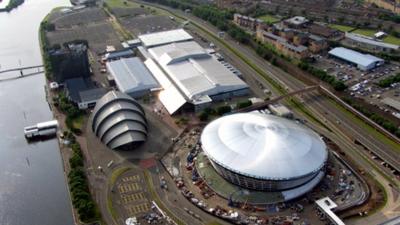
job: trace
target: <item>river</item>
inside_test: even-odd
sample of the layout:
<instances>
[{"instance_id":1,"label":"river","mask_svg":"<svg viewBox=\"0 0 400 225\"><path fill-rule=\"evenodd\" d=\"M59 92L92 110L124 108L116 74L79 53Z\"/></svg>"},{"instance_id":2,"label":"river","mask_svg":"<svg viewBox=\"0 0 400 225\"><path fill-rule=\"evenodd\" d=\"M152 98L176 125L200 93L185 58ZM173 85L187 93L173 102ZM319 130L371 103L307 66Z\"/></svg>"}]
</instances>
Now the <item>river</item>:
<instances>
[{"instance_id":1,"label":"river","mask_svg":"<svg viewBox=\"0 0 400 225\"><path fill-rule=\"evenodd\" d=\"M57 141L55 139L32 144L28 144L25 139L23 133L24 126L35 124L38 122L52 120L52 114L46 101L44 89L45 79L43 74L19 79L0 82L0 221L0 225L69 225L73 224L70 201L63 172L62 162ZM42 63L38 38L38 29L41 21L53 7L69 5L69 0L25 0L24 4L9 13L0 13L0 70L22 66L38 65ZM15 74L0 74L0 79L6 76L14 76L20 73ZM7 4L8 0L3 0L0 7Z\"/></svg>"}]
</instances>

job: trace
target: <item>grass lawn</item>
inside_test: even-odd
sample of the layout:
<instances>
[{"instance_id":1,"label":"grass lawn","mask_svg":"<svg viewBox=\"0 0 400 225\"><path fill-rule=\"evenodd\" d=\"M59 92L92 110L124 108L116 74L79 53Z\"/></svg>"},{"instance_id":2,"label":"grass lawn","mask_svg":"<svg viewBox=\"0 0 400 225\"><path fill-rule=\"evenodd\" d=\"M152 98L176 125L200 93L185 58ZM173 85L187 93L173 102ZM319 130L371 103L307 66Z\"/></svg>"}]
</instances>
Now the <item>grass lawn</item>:
<instances>
[{"instance_id":1,"label":"grass lawn","mask_svg":"<svg viewBox=\"0 0 400 225\"><path fill-rule=\"evenodd\" d=\"M278 18L271 15L267 15L269 14L258 17L260 19L264 21L265 22L270 24L271 23L275 23L281 20L279 19Z\"/></svg>"},{"instance_id":2,"label":"grass lawn","mask_svg":"<svg viewBox=\"0 0 400 225\"><path fill-rule=\"evenodd\" d=\"M383 39L384 42L391 44L400 45L400 38L395 37L391 35L388 36Z\"/></svg>"},{"instance_id":3,"label":"grass lawn","mask_svg":"<svg viewBox=\"0 0 400 225\"><path fill-rule=\"evenodd\" d=\"M378 31L367 29L357 29L352 32L353 33L358 34L370 37L374 37L374 34Z\"/></svg>"},{"instance_id":4,"label":"grass lawn","mask_svg":"<svg viewBox=\"0 0 400 225\"><path fill-rule=\"evenodd\" d=\"M72 124L74 128L82 130L82 128L84 121L84 117L86 117L82 114L77 117L73 119L72 120Z\"/></svg>"},{"instance_id":5,"label":"grass lawn","mask_svg":"<svg viewBox=\"0 0 400 225\"><path fill-rule=\"evenodd\" d=\"M377 31L376 30L364 29L358 29L352 32L353 33L359 34L370 37L374 37L374 35ZM400 38L395 37L391 35L389 35L381 40L383 41L383 42L391 44L400 45Z\"/></svg>"},{"instance_id":6,"label":"grass lawn","mask_svg":"<svg viewBox=\"0 0 400 225\"><path fill-rule=\"evenodd\" d=\"M330 24L329 27L339 30L343 32L347 32L352 30L356 28L353 27L344 25Z\"/></svg>"},{"instance_id":7,"label":"grass lawn","mask_svg":"<svg viewBox=\"0 0 400 225\"><path fill-rule=\"evenodd\" d=\"M115 8L124 8L126 7L131 8L135 8L140 7L140 5L131 1L123 0L106 0L106 3L110 6L108 7Z\"/></svg>"}]
</instances>

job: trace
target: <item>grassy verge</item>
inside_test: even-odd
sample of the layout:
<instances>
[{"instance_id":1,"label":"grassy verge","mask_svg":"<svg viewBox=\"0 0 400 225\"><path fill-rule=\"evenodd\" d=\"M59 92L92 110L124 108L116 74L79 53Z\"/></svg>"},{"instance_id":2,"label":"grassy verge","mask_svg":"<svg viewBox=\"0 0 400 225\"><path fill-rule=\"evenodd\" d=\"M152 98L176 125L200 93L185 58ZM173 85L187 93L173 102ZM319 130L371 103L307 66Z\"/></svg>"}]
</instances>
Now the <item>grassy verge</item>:
<instances>
[{"instance_id":1,"label":"grassy verge","mask_svg":"<svg viewBox=\"0 0 400 225\"><path fill-rule=\"evenodd\" d=\"M365 29L357 29L351 32L357 34L358 34L370 37L372 37L373 39L375 32L376 34L377 30ZM382 39L383 42L391 44L400 45L400 38L394 37L396 36L389 35Z\"/></svg>"},{"instance_id":2,"label":"grassy verge","mask_svg":"<svg viewBox=\"0 0 400 225\"><path fill-rule=\"evenodd\" d=\"M152 182L150 175L148 171L144 171L144 176L148 187L152 198L163 211L174 221L179 225L185 225L185 223L180 220L171 212L164 206L158 195L154 189L154 185Z\"/></svg>"},{"instance_id":3,"label":"grassy verge","mask_svg":"<svg viewBox=\"0 0 400 225\"><path fill-rule=\"evenodd\" d=\"M127 167L122 167L113 171L109 180L109 187L113 187L118 178L124 173L133 168ZM108 193L107 200L107 209L109 213L110 213L114 220L117 220L118 218L118 214L116 210L114 209L112 199L110 195Z\"/></svg>"},{"instance_id":4,"label":"grassy verge","mask_svg":"<svg viewBox=\"0 0 400 225\"><path fill-rule=\"evenodd\" d=\"M118 215L116 211L113 206L112 200L110 196L108 196L107 199L107 208L109 212L115 221L116 220L118 219Z\"/></svg>"},{"instance_id":5,"label":"grassy verge","mask_svg":"<svg viewBox=\"0 0 400 225\"><path fill-rule=\"evenodd\" d=\"M391 44L400 45L400 38L395 37L391 35L388 36L384 38L383 39L384 42Z\"/></svg>"},{"instance_id":6,"label":"grassy verge","mask_svg":"<svg viewBox=\"0 0 400 225\"><path fill-rule=\"evenodd\" d=\"M217 36L205 29L203 27L192 21L191 25L195 26L196 27L202 31L207 34L213 39L221 44L236 55L238 57L248 65L254 70L275 89L276 92L281 94L283 95L288 93L277 81L272 78L265 72L236 49L231 46L221 39L217 37ZM329 130L330 130L328 127L314 116L313 116L311 112L306 109L300 102L294 99L291 99L291 104L292 104L304 114L306 115L311 119ZM167 10L160 8L163 10L167 11L172 15L183 20L185 20L185 18L181 17L180 16L175 14L168 10Z\"/></svg>"},{"instance_id":7,"label":"grassy verge","mask_svg":"<svg viewBox=\"0 0 400 225\"><path fill-rule=\"evenodd\" d=\"M120 175L133 168L127 167L122 167L120 168L119 168L113 171L113 172L110 178L109 183L110 186L113 186Z\"/></svg>"},{"instance_id":8,"label":"grassy verge","mask_svg":"<svg viewBox=\"0 0 400 225\"><path fill-rule=\"evenodd\" d=\"M329 27L336 29L343 32L348 32L353 30L357 28L349 26L344 25L332 24L330 24Z\"/></svg>"},{"instance_id":9,"label":"grassy verge","mask_svg":"<svg viewBox=\"0 0 400 225\"><path fill-rule=\"evenodd\" d=\"M280 19L271 15L267 15L269 14L258 17L258 19L260 19L264 21L264 22L270 24L275 23L279 21L280 21Z\"/></svg>"},{"instance_id":10,"label":"grassy verge","mask_svg":"<svg viewBox=\"0 0 400 225\"><path fill-rule=\"evenodd\" d=\"M375 129L375 128L366 123L358 117L351 112L344 108L331 98L328 98L328 99L332 105L333 103L336 107L338 109L344 113L347 114L348 118L349 118L354 122L364 129L368 130L370 134L374 136L376 138L382 141L386 144L392 147L399 152L400 152L400 149L398 144L390 139L380 132Z\"/></svg>"},{"instance_id":11,"label":"grassy verge","mask_svg":"<svg viewBox=\"0 0 400 225\"><path fill-rule=\"evenodd\" d=\"M113 27L122 38L126 40L129 40L133 38L133 35L122 27L122 26L119 22L117 18L111 13L109 7L103 7L104 10L109 16L113 18L111 21L111 23Z\"/></svg>"},{"instance_id":12,"label":"grassy verge","mask_svg":"<svg viewBox=\"0 0 400 225\"><path fill-rule=\"evenodd\" d=\"M105 2L109 7L114 8L135 8L140 6L140 5L134 2L126 0L106 0Z\"/></svg>"},{"instance_id":13,"label":"grassy verge","mask_svg":"<svg viewBox=\"0 0 400 225\"><path fill-rule=\"evenodd\" d=\"M80 115L72 119L72 124L73 128L81 130L83 126L85 118L85 115L84 114L80 114Z\"/></svg>"},{"instance_id":14,"label":"grassy verge","mask_svg":"<svg viewBox=\"0 0 400 225\"><path fill-rule=\"evenodd\" d=\"M370 37L373 37L376 32L375 30L365 29L357 29L351 32L357 34L358 34Z\"/></svg>"}]
</instances>

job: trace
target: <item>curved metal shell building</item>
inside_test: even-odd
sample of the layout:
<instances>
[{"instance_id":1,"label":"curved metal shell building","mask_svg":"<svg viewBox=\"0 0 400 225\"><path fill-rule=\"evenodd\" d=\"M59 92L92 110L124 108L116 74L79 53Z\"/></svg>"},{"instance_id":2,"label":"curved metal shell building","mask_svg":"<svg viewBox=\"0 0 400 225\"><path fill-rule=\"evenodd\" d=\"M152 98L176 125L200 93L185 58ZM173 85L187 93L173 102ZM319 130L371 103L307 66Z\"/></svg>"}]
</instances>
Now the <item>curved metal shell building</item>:
<instances>
[{"instance_id":1,"label":"curved metal shell building","mask_svg":"<svg viewBox=\"0 0 400 225\"><path fill-rule=\"evenodd\" d=\"M115 91L110 91L101 98L96 104L96 106L93 111L92 122L92 130L99 139L110 148L113 149L129 150L134 148L147 140L147 123L144 111L140 104L127 94Z\"/></svg>"},{"instance_id":2,"label":"curved metal shell building","mask_svg":"<svg viewBox=\"0 0 400 225\"><path fill-rule=\"evenodd\" d=\"M275 116L258 113L239 113L219 118L212 122L205 127L201 136L202 148L219 174L232 183L251 189L273 191L285 190L301 186L307 183L317 176L323 168L327 160L328 156L326 146L319 136L311 130L290 120Z\"/></svg>"}]
</instances>

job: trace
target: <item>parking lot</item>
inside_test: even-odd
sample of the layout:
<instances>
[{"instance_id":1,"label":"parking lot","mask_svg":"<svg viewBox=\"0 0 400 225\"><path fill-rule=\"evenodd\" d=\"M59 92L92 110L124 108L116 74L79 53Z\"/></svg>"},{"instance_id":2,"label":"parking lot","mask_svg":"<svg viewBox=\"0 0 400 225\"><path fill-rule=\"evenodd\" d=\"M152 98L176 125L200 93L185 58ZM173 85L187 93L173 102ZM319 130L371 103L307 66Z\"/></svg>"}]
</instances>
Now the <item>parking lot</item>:
<instances>
[{"instance_id":1,"label":"parking lot","mask_svg":"<svg viewBox=\"0 0 400 225\"><path fill-rule=\"evenodd\" d=\"M299 199L284 203L272 203L265 206L256 204L253 209L252 203L273 201L273 198L279 198L276 193L259 193L247 190L239 193L239 189L230 183L222 184L225 180L218 175L209 163L198 144L199 135L201 134L201 128L197 127L182 134L176 141L172 150L162 158L162 162L171 175L175 178L177 187L181 189L184 196L195 205L216 215L222 212L233 211L237 211L240 215L241 219L246 220L269 218L271 223L269 224L285 224L284 221L293 221L293 224L325 224L326 219L323 215L318 215L315 206L314 201L323 197L330 196L341 207L357 202L363 195L364 190L359 180L339 158L331 154L326 167L326 176L314 190L303 197ZM228 205L229 198L239 201L245 202L244 207L233 208ZM220 184L225 194L215 189ZM195 218L197 216L188 211L186 211ZM206 182L202 181L205 177Z\"/></svg>"},{"instance_id":2,"label":"parking lot","mask_svg":"<svg viewBox=\"0 0 400 225\"><path fill-rule=\"evenodd\" d=\"M47 32L47 36L50 46L57 44L61 45L66 42L83 39L89 41L89 50L97 55L105 51L105 47L108 45L114 45L118 50L122 48L119 38L108 19L103 10L98 8L88 8L84 9L78 10L75 12L59 13L50 17L49 22L55 24L56 30Z\"/></svg>"},{"instance_id":3,"label":"parking lot","mask_svg":"<svg viewBox=\"0 0 400 225\"><path fill-rule=\"evenodd\" d=\"M326 55L318 55L314 64L315 67L322 69L331 75L344 82L348 85L348 89L351 96L361 98L370 104L378 106L382 110L388 112L395 112L380 101L385 97L389 97L400 101L400 84L395 84L387 88L383 88L377 85L380 80L387 78L400 72L400 66L398 63L388 62L381 66L369 71L361 71L355 66L341 60L329 57Z\"/></svg>"},{"instance_id":4,"label":"parking lot","mask_svg":"<svg viewBox=\"0 0 400 225\"><path fill-rule=\"evenodd\" d=\"M130 170L122 174L122 175L116 182L112 190L113 195L112 195L114 206L121 215L122 218L136 218L139 223L143 224L170 224L163 216L159 210L154 204L151 200L151 198L148 192L148 188L141 170Z\"/></svg>"},{"instance_id":5,"label":"parking lot","mask_svg":"<svg viewBox=\"0 0 400 225\"><path fill-rule=\"evenodd\" d=\"M121 18L121 24L128 30L134 34L137 35L155 32L169 30L176 28L178 28L178 24L172 19L166 16L156 15L147 15L149 16L127 17Z\"/></svg>"},{"instance_id":6,"label":"parking lot","mask_svg":"<svg viewBox=\"0 0 400 225\"><path fill-rule=\"evenodd\" d=\"M74 26L80 25L89 24L100 22L104 22L107 18L107 16L105 12L100 8L95 7L97 8L92 7L94 8L88 8L79 10L75 10L67 9L59 11L55 13L50 16L49 21L50 21L55 24L57 29L70 28Z\"/></svg>"}]
</instances>

